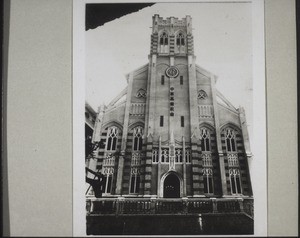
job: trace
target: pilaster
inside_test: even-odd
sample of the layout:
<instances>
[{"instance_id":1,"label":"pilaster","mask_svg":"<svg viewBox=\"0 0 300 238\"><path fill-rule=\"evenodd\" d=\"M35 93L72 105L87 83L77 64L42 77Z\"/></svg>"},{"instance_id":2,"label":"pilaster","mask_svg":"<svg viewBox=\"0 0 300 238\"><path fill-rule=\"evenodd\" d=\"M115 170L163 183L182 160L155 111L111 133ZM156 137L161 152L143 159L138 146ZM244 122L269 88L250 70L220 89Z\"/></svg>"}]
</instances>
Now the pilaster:
<instances>
[{"instance_id":1,"label":"pilaster","mask_svg":"<svg viewBox=\"0 0 300 238\"><path fill-rule=\"evenodd\" d=\"M118 167L117 175L116 188L116 194L121 196L122 192L122 187L123 175L125 154L128 131L128 128L131 102L132 89L133 79L133 73L130 73L129 76L128 85L128 89L126 97L125 113L125 117L124 119L122 136L121 147L121 151L119 156Z\"/></svg>"},{"instance_id":2,"label":"pilaster","mask_svg":"<svg viewBox=\"0 0 300 238\"><path fill-rule=\"evenodd\" d=\"M214 113L215 126L216 136L216 140L218 153L219 159L220 170L221 182L222 194L226 196L228 194L227 187L226 178L225 167L224 156L222 148L221 137L220 124L219 119L219 115L216 90L215 84L215 80L216 80L214 75L211 75L211 86L213 103Z\"/></svg>"}]
</instances>

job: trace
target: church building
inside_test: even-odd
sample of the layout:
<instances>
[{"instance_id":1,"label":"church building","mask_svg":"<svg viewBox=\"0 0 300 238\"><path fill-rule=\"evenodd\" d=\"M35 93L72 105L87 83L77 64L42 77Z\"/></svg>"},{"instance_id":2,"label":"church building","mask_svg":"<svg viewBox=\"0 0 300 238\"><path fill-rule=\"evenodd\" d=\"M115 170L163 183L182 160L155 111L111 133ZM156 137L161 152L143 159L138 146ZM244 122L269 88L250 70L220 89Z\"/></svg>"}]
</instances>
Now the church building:
<instances>
[{"instance_id":1,"label":"church building","mask_svg":"<svg viewBox=\"0 0 300 238\"><path fill-rule=\"evenodd\" d=\"M151 45L148 63L129 73L126 78L128 85L118 96L107 105L101 105L98 109L93 136L93 142L103 142L87 165L92 170L101 172L104 176L103 198L120 198L126 199L137 198L180 198L184 199L207 198L246 198L252 197L252 192L248 161L252 154L250 148L245 112L243 108L235 108L222 94L215 86L217 79L215 75L195 63L192 19L189 15L182 19L171 17L164 19L158 15L154 15L152 24Z\"/></svg>"}]
</instances>

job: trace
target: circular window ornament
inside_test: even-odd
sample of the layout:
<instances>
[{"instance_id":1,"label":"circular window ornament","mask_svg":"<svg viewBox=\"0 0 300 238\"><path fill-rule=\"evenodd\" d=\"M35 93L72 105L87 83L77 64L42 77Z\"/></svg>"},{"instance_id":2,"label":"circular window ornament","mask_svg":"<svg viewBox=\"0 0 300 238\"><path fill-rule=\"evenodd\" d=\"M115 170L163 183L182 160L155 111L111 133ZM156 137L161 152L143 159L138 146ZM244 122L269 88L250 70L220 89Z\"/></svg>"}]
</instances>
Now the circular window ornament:
<instances>
[{"instance_id":1,"label":"circular window ornament","mask_svg":"<svg viewBox=\"0 0 300 238\"><path fill-rule=\"evenodd\" d=\"M176 67L172 66L170 68L169 66L166 70L166 75L170 78L174 78L178 76L179 72L179 71Z\"/></svg>"}]
</instances>

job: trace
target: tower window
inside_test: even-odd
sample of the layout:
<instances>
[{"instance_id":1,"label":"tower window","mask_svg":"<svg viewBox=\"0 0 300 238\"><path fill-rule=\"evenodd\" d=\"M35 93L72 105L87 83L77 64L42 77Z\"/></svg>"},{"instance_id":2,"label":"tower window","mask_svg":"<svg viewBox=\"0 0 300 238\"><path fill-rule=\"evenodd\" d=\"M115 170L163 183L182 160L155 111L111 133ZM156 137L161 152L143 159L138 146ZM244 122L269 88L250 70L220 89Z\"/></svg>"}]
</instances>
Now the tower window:
<instances>
[{"instance_id":1,"label":"tower window","mask_svg":"<svg viewBox=\"0 0 300 238\"><path fill-rule=\"evenodd\" d=\"M185 45L185 41L184 36L181 32L177 35L176 40L176 45L179 46L184 46Z\"/></svg>"},{"instance_id":2,"label":"tower window","mask_svg":"<svg viewBox=\"0 0 300 238\"><path fill-rule=\"evenodd\" d=\"M160 127L163 127L164 123L164 116L160 116Z\"/></svg>"},{"instance_id":3,"label":"tower window","mask_svg":"<svg viewBox=\"0 0 300 238\"><path fill-rule=\"evenodd\" d=\"M180 85L183 85L183 76L180 76Z\"/></svg>"},{"instance_id":4,"label":"tower window","mask_svg":"<svg viewBox=\"0 0 300 238\"><path fill-rule=\"evenodd\" d=\"M181 116L181 127L184 127L184 116Z\"/></svg>"},{"instance_id":5,"label":"tower window","mask_svg":"<svg viewBox=\"0 0 300 238\"><path fill-rule=\"evenodd\" d=\"M139 126L133 129L134 133L133 148L134 151L138 151L142 150L142 146L143 140L142 138L143 134L143 128Z\"/></svg>"},{"instance_id":6,"label":"tower window","mask_svg":"<svg viewBox=\"0 0 300 238\"><path fill-rule=\"evenodd\" d=\"M161 85L164 85L165 79L164 75L162 75L161 78Z\"/></svg>"},{"instance_id":7,"label":"tower window","mask_svg":"<svg viewBox=\"0 0 300 238\"><path fill-rule=\"evenodd\" d=\"M160 37L160 45L168 45L168 36L165 31Z\"/></svg>"},{"instance_id":8,"label":"tower window","mask_svg":"<svg viewBox=\"0 0 300 238\"><path fill-rule=\"evenodd\" d=\"M107 146L106 150L108 151L112 151L116 150L117 142L118 129L116 127L113 127L109 128L109 131L107 141Z\"/></svg>"}]
</instances>

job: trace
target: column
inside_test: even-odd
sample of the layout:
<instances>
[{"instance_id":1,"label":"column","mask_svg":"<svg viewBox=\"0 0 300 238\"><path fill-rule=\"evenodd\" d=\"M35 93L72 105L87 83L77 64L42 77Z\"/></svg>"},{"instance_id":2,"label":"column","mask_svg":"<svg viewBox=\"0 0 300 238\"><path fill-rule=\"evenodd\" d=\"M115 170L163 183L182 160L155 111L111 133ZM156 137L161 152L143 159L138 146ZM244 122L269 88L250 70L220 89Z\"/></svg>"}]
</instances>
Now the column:
<instances>
[{"instance_id":1,"label":"column","mask_svg":"<svg viewBox=\"0 0 300 238\"><path fill-rule=\"evenodd\" d=\"M181 148L183 148L182 152L183 160L183 197L186 197L187 195L187 190L186 192L187 188L186 189L187 185L186 172L186 156L185 151L186 153L185 146L185 138L183 135L182 139L183 143L183 147Z\"/></svg>"}]
</instances>

